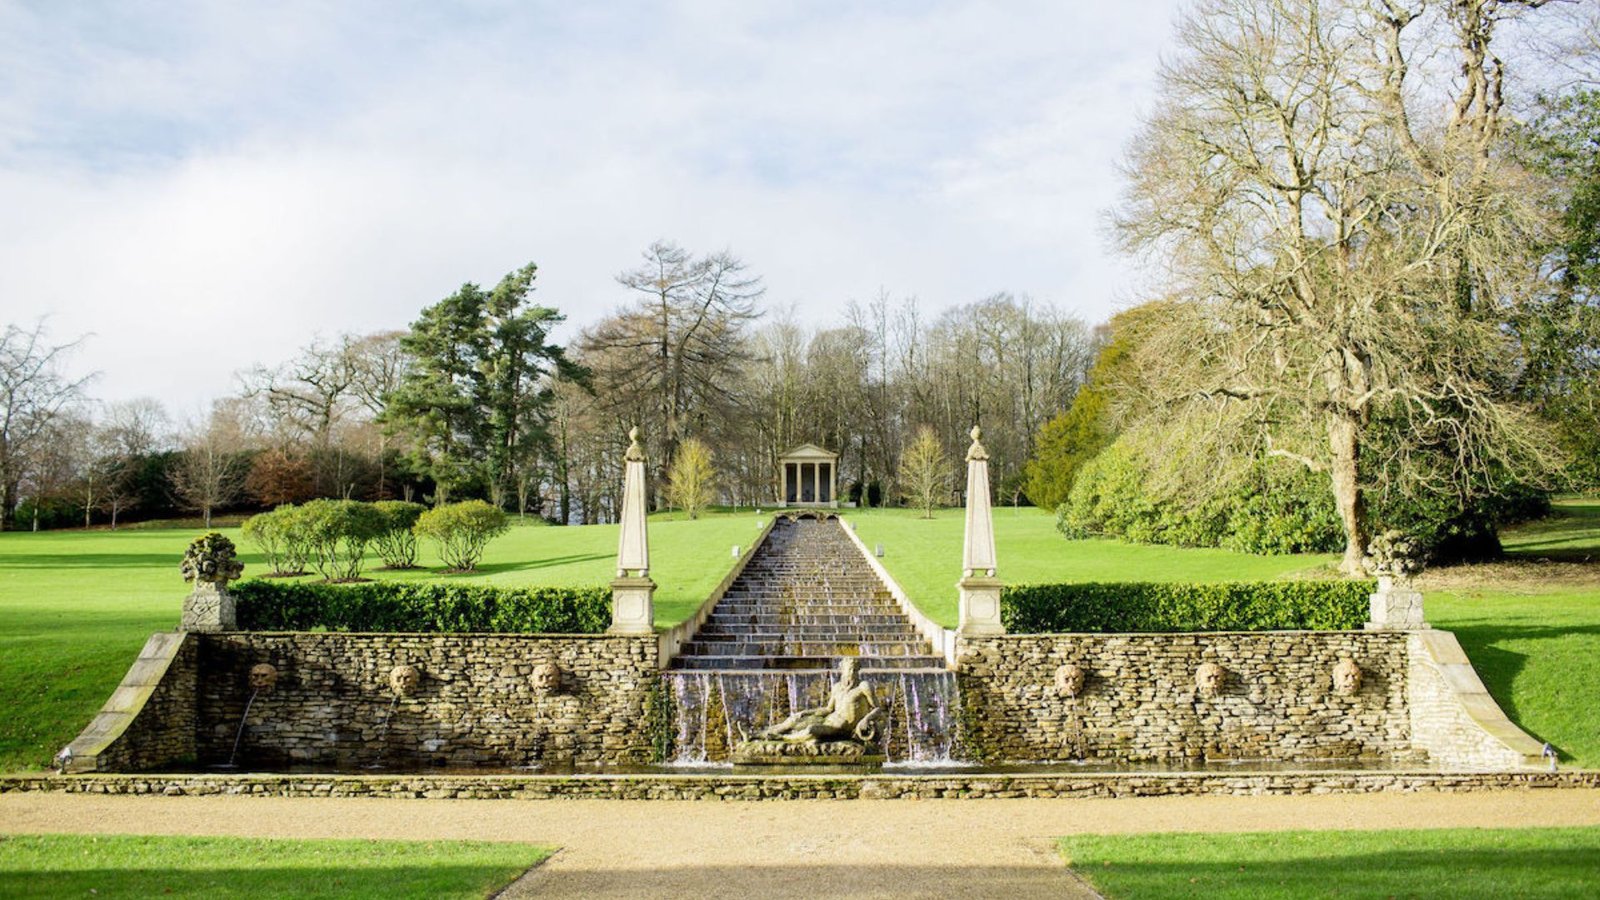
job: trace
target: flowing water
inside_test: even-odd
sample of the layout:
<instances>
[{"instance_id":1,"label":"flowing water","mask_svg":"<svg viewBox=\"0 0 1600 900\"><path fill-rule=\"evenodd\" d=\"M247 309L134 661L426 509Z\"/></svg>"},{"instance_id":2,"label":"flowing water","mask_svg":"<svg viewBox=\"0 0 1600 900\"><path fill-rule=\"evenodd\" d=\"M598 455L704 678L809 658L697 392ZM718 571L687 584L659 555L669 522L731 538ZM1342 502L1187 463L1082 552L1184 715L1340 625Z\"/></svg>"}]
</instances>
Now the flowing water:
<instances>
[{"instance_id":1,"label":"flowing water","mask_svg":"<svg viewBox=\"0 0 1600 900\"><path fill-rule=\"evenodd\" d=\"M236 732L236 736L227 763L216 768L233 769L237 767L236 760L250 711L259 693L259 689L252 689L241 717Z\"/></svg>"},{"instance_id":2,"label":"flowing water","mask_svg":"<svg viewBox=\"0 0 1600 900\"><path fill-rule=\"evenodd\" d=\"M955 677L902 613L886 588L835 520L780 521L662 678L673 701L674 743L670 761L681 766L723 762L739 741L799 710L825 704L841 658L857 657L862 677L886 712L881 741L888 761L934 765L952 760L956 744L959 699Z\"/></svg>"}]
</instances>

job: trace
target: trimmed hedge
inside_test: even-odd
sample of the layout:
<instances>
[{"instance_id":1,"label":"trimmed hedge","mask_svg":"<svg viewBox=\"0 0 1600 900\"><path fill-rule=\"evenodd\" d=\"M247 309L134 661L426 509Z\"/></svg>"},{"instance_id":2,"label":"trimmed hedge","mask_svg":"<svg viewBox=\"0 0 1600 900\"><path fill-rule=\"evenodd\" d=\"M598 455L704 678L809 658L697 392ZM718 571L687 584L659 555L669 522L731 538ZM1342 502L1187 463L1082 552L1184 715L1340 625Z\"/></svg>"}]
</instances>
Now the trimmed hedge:
<instances>
[{"instance_id":1,"label":"trimmed hedge","mask_svg":"<svg viewBox=\"0 0 1600 900\"><path fill-rule=\"evenodd\" d=\"M1077 633L1306 630L1359 630L1369 613L1368 599L1376 584L1366 581L1297 581L1198 583L1085 583L1006 586L1002 594L1002 619L1009 633Z\"/></svg>"},{"instance_id":2,"label":"trimmed hedge","mask_svg":"<svg viewBox=\"0 0 1600 900\"><path fill-rule=\"evenodd\" d=\"M531 633L603 633L611 623L610 590L605 587L549 587L515 588L429 582L374 582L350 585L251 580L237 583L229 589L236 596L238 627L243 630L270 631L306 631L459 633L466 632Z\"/></svg>"}]
</instances>

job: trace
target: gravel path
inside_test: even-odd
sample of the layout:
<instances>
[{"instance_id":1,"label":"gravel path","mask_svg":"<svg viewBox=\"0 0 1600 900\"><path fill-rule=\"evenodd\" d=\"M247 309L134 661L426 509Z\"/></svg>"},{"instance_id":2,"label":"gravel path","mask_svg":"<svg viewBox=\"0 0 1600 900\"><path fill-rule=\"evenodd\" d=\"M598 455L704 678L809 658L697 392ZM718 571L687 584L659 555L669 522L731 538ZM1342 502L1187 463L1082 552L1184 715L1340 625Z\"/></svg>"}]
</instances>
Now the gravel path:
<instances>
[{"instance_id":1,"label":"gravel path","mask_svg":"<svg viewBox=\"0 0 1600 900\"><path fill-rule=\"evenodd\" d=\"M56 832L504 840L560 846L561 852L506 891L506 897L661 897L746 898L757 896L919 897L1094 897L1062 864L1053 850L1053 838L1074 833L1527 826L1600 824L1600 794L1582 789L1520 792L1068 800L696 802L690 801L512 801L245 798L241 797L130 797L28 793L0 794L0 831L22 834Z\"/></svg>"}]
</instances>

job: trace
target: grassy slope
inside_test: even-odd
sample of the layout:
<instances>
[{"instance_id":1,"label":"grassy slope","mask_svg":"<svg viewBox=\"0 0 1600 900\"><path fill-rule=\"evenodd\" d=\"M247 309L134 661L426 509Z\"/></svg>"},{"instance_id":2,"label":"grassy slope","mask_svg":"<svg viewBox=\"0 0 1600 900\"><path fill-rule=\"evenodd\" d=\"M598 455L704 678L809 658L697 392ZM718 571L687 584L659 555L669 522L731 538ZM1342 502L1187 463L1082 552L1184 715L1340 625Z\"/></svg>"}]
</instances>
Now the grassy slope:
<instances>
[{"instance_id":1,"label":"grassy slope","mask_svg":"<svg viewBox=\"0 0 1600 900\"><path fill-rule=\"evenodd\" d=\"M175 628L186 587L178 572L178 561L196 529L0 533L0 711L0 770L41 766L82 728L112 691L150 632ZM519 527L491 544L479 574L442 576L433 571L369 572L374 578L404 580L434 578L503 584L603 584L612 577L618 532L616 526L563 527ZM657 592L656 623L671 626L687 617L730 569L732 544L748 544L758 532L754 514L712 516L692 523L670 515L652 519L650 534ZM247 574L261 570L260 557L241 543ZM438 568L438 560L424 547L421 564ZM223 529L238 542L237 529Z\"/></svg>"},{"instance_id":2,"label":"grassy slope","mask_svg":"<svg viewBox=\"0 0 1600 900\"><path fill-rule=\"evenodd\" d=\"M1108 898L1260 898L1345 897L1560 898L1594 896L1600 874L1600 827L1549 829L1474 829L1111 836L1085 836L1063 839L1061 849L1069 864Z\"/></svg>"},{"instance_id":3,"label":"grassy slope","mask_svg":"<svg viewBox=\"0 0 1600 900\"><path fill-rule=\"evenodd\" d=\"M1456 634L1491 694L1511 718L1530 733L1553 744L1568 762L1600 769L1600 641L1600 501L1560 503L1553 518L1509 531L1504 540L1510 563L1445 569L1426 576L1424 585L1429 620Z\"/></svg>"},{"instance_id":4,"label":"grassy slope","mask_svg":"<svg viewBox=\"0 0 1600 900\"><path fill-rule=\"evenodd\" d=\"M49 835L0 837L0 896L135 898L153 896L267 898L294 897L481 898L496 892L551 852L544 848L512 843L336 840L278 840L223 838Z\"/></svg>"},{"instance_id":5,"label":"grassy slope","mask_svg":"<svg viewBox=\"0 0 1600 900\"><path fill-rule=\"evenodd\" d=\"M1030 508L996 508L994 518L999 576L1008 583L1057 583L1103 581L1208 581L1268 580L1326 565L1334 559L1333 555L1257 556L1213 549L1199 549L1133 544L1107 539L1066 541L1059 536L1052 512ZM939 509L930 521L905 510L851 510L846 515L868 547L884 544L884 565L921 610L948 628L957 625L957 593L965 519L962 509Z\"/></svg>"}]
</instances>

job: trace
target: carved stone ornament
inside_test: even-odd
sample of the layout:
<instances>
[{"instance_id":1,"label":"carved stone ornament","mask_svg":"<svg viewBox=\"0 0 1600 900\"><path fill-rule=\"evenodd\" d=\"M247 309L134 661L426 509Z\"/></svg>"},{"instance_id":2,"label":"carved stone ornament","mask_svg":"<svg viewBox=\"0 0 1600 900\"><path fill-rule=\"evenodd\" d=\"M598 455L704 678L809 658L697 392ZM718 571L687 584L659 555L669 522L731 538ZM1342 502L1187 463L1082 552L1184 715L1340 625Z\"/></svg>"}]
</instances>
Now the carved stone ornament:
<instances>
[{"instance_id":1,"label":"carved stone ornament","mask_svg":"<svg viewBox=\"0 0 1600 900\"><path fill-rule=\"evenodd\" d=\"M1363 673L1361 667L1352 659L1347 657L1341 659L1334 667L1332 675L1332 683L1334 693L1341 696L1353 696L1359 693L1363 679Z\"/></svg>"},{"instance_id":2,"label":"carved stone ornament","mask_svg":"<svg viewBox=\"0 0 1600 900\"><path fill-rule=\"evenodd\" d=\"M185 581L216 585L220 588L225 588L228 582L239 579L244 567L237 559L236 547L230 539L220 533L212 532L194 540L186 550L180 569Z\"/></svg>"},{"instance_id":3,"label":"carved stone ornament","mask_svg":"<svg viewBox=\"0 0 1600 900\"><path fill-rule=\"evenodd\" d=\"M1195 675L1195 691L1198 697L1207 698L1218 696L1222 691L1226 677L1226 673L1222 666L1215 663L1207 662L1201 664L1197 669Z\"/></svg>"},{"instance_id":4,"label":"carved stone ornament","mask_svg":"<svg viewBox=\"0 0 1600 900\"><path fill-rule=\"evenodd\" d=\"M251 668L248 675L248 685L252 690L264 693L269 692L274 688L279 676L277 668L269 663L258 663Z\"/></svg>"},{"instance_id":5,"label":"carved stone ornament","mask_svg":"<svg viewBox=\"0 0 1600 900\"><path fill-rule=\"evenodd\" d=\"M1086 673L1081 667L1075 664L1064 664L1056 669L1054 677L1055 688L1060 695L1070 698L1076 698L1082 693L1086 680Z\"/></svg>"},{"instance_id":6,"label":"carved stone ornament","mask_svg":"<svg viewBox=\"0 0 1600 900\"><path fill-rule=\"evenodd\" d=\"M416 666L406 664L396 666L389 672L389 685L392 692L396 697L409 697L415 695L420 688L422 680L422 673Z\"/></svg>"},{"instance_id":7,"label":"carved stone ornament","mask_svg":"<svg viewBox=\"0 0 1600 900\"><path fill-rule=\"evenodd\" d=\"M561 683L561 669L557 663L548 660L538 663L532 670L530 681L534 694L541 696L546 696L557 693L560 689Z\"/></svg>"}]
</instances>

